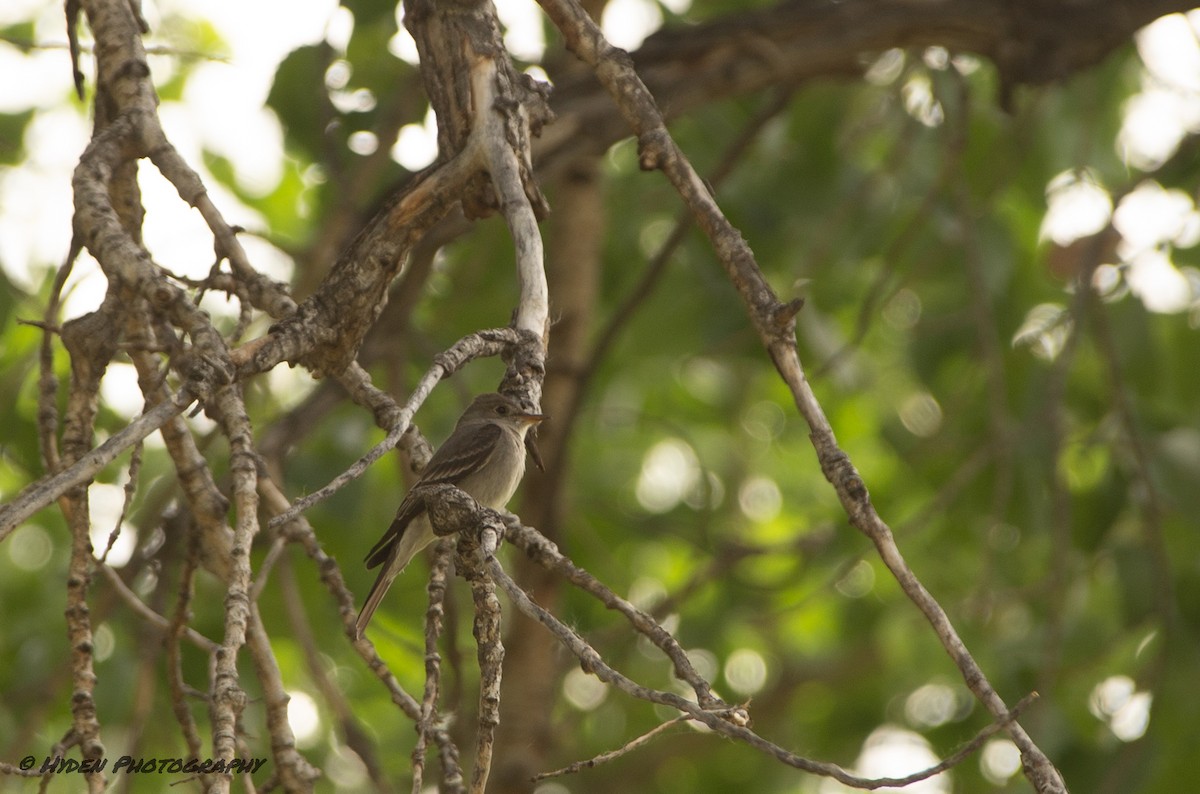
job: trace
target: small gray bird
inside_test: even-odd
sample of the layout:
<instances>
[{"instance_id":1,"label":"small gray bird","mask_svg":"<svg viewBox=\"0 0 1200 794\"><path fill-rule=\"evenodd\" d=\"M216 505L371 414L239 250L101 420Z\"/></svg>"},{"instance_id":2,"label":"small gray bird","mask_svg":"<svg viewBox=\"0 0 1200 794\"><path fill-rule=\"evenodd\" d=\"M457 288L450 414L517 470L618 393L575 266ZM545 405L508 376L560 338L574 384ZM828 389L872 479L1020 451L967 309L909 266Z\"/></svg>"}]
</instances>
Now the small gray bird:
<instances>
[{"instance_id":1,"label":"small gray bird","mask_svg":"<svg viewBox=\"0 0 1200 794\"><path fill-rule=\"evenodd\" d=\"M417 553L436 538L422 501L412 495L419 485L454 484L486 508L502 508L512 496L524 473L527 431L546 417L528 413L514 400L499 393L485 393L475 398L458 421L454 430L432 457L420 478L399 506L395 520L365 558L368 569L384 564L364 603L356 623L356 634L360 637L393 581Z\"/></svg>"}]
</instances>

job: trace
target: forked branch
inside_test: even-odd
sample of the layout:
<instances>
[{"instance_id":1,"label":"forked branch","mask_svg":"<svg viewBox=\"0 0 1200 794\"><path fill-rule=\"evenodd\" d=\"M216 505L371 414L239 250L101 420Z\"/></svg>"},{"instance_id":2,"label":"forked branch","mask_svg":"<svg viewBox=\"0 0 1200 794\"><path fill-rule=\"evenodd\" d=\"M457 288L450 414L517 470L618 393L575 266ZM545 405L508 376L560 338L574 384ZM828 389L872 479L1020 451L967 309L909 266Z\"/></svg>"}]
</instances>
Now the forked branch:
<instances>
[{"instance_id":1,"label":"forked branch","mask_svg":"<svg viewBox=\"0 0 1200 794\"><path fill-rule=\"evenodd\" d=\"M851 523L873 542L879 554L907 595L930 622L947 653L952 657L968 687L996 719L1005 719L1010 712L956 632L947 615L906 564L887 524L875 511L862 478L836 440L830 424L804 374L795 345L795 315L801 304L780 302L764 277L750 248L738 230L728 221L710 191L672 138L651 94L636 72L627 54L611 45L585 10L574 0L539 0L572 52L590 66L637 137L642 168L662 170L691 211L746 306L751 322L806 422L823 473L835 489ZM1060 773L1019 724L1012 720L1007 729L1021 753L1027 776L1040 794L1065 794L1067 789Z\"/></svg>"}]
</instances>

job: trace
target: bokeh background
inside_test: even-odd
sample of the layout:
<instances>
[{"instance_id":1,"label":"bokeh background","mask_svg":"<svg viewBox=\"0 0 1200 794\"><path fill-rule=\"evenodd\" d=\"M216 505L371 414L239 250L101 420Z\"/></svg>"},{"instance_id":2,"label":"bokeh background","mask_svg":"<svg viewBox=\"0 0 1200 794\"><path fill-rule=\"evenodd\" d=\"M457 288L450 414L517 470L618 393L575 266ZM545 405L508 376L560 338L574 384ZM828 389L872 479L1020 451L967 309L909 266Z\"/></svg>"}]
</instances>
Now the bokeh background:
<instances>
[{"instance_id":1,"label":"bokeh background","mask_svg":"<svg viewBox=\"0 0 1200 794\"><path fill-rule=\"evenodd\" d=\"M1200 13L1160 18L1096 64L1038 86L1008 85L988 58L934 46L861 53L861 75L828 75L690 105L671 130L751 244L778 293L807 301L798 319L800 355L834 428L917 575L946 608L977 660L1009 704L1039 692L1022 721L1078 792L1191 792L1200 672L1200 216L1194 203L1200 182ZM553 208L577 214L580 168L600 240L594 263L553 215L542 226L550 241L552 289L585 288L581 312L553 332L578 336L574 356L548 377L586 377L551 474L514 506L603 582L662 619L726 699L750 702L756 730L784 747L870 775L900 775L937 762L988 723L931 631L845 517L818 468L804 428L703 236L693 230L672 244L680 202L662 178L640 172L632 140L589 142L547 164L543 183ZM165 0L143 5L165 132L203 178L258 269L309 294L335 254L391 189L436 156L436 123L421 92L415 48L394 5L383 2L229 2ZM41 476L36 427L37 321L71 238L70 173L90 134L89 106L74 96L61 7L31 0L7 0L0 16L0 432L0 499ZM303 554L286 554L259 601L292 697L291 720L303 753L324 770L323 790L383 791L348 745L349 725L369 736L392 788L405 791L413 731L346 645L335 609ZM63 612L69 540L60 514L41 512L0 545L0 761L45 753L70 727L69 657ZM361 358L379 383L402 397L438 352L475 328L503 325L517 296L506 230L495 217L456 231L419 279L405 281ZM537 791L841 792L842 788L725 741L682 726L609 765L539 784ZM367 416L301 370L276 369L248 391L259 442L276 453L291 496L317 490L383 436ZM178 755L180 748L155 639L97 575L94 599L99 715L110 754ZM542 667L505 672L549 681L552 702L505 699L505 714L531 714L544 740L526 750L548 770L615 748L673 715L624 698L551 652ZM174 483L161 441L149 438L136 495L105 562L154 609L171 611ZM404 489L403 463L389 457L308 516L358 594L373 578L358 562L388 521ZM158 264L183 277L204 278L213 264L211 237L160 176L144 168L145 242ZM717 0L614 0L597 11L612 42L636 53L661 28L683 37L702 22L770 7ZM585 595L547 584L556 611L632 678L673 688L668 662ZM420 565L397 582L372 637L406 689L421 691L424 584ZM511 55L536 78L576 87L579 72L532 1L497 2ZM1028 791L1013 744L999 736L953 771L910 787L912 793ZM440 442L470 395L496 386L501 365L483 361L447 382L417 417L425 434ZM468 599L460 591L448 700L468 736L475 699ZM142 410L133 367L118 360L105 375L99 441ZM118 461L91 488L97 554L107 547L123 506L128 462ZM69 278L63 317L80 316L100 303L104 276L85 253ZM222 632L221 587L200 577L192 626L213 638ZM209 293L201 304L227 328L238 322L238 303ZM203 690L209 661L199 652L185 659L187 679ZM189 420L199 436L221 443L202 415ZM162 781L132 778L114 784L146 791ZM0 777L0 790L35 785Z\"/></svg>"}]
</instances>

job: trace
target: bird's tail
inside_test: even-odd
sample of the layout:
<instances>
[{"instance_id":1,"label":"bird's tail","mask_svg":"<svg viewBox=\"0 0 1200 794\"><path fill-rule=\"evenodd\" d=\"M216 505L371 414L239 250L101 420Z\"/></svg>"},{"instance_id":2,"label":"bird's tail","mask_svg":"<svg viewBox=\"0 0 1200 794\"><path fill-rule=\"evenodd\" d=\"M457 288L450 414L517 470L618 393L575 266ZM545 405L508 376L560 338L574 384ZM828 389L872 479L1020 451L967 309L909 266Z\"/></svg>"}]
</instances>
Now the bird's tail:
<instances>
[{"instance_id":1,"label":"bird's tail","mask_svg":"<svg viewBox=\"0 0 1200 794\"><path fill-rule=\"evenodd\" d=\"M361 609L356 622L356 640L361 638L371 618L389 589L390 585L396 574L390 572L390 566L384 566L380 571Z\"/></svg>"},{"instance_id":2,"label":"bird's tail","mask_svg":"<svg viewBox=\"0 0 1200 794\"><path fill-rule=\"evenodd\" d=\"M356 638L361 638L374 613L381 603L393 581L407 566L416 555L435 538L431 529L427 529L427 521L418 520L411 523L405 528L387 562L381 569L356 620Z\"/></svg>"}]
</instances>

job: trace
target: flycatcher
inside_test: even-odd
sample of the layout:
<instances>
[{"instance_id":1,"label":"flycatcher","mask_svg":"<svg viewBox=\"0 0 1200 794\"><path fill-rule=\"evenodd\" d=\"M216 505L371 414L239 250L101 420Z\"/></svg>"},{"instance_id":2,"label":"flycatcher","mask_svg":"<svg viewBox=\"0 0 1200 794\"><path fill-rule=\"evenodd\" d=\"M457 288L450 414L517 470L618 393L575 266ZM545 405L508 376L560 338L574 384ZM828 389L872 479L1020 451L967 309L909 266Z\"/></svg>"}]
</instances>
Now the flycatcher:
<instances>
[{"instance_id":1,"label":"flycatcher","mask_svg":"<svg viewBox=\"0 0 1200 794\"><path fill-rule=\"evenodd\" d=\"M495 509L504 507L515 491L525 470L525 437L529 428L543 420L544 415L526 413L514 399L497 393L487 393L476 397L458 421L454 430L432 457L420 478L402 502L391 525L365 558L368 569L384 564L369 593L356 622L356 634L360 637L393 581L417 553L436 538L421 499L412 496L420 485L454 484L484 506Z\"/></svg>"}]
</instances>

